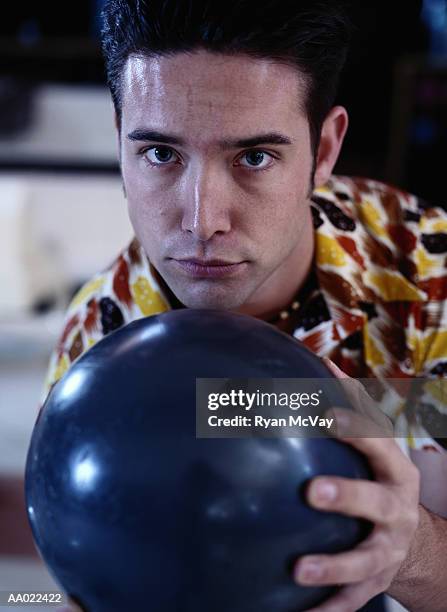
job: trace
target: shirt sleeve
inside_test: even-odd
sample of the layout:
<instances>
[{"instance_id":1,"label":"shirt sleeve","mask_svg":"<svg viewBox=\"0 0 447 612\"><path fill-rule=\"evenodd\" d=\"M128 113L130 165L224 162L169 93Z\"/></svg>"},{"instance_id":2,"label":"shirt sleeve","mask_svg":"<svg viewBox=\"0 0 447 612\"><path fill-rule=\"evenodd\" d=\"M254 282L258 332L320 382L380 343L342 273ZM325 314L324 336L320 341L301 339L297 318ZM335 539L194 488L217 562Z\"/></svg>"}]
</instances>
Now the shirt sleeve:
<instances>
[{"instance_id":1,"label":"shirt sleeve","mask_svg":"<svg viewBox=\"0 0 447 612\"><path fill-rule=\"evenodd\" d=\"M419 217L414 217L414 222L417 226L417 241L411 254L416 273L417 287L425 293L426 299L411 304L406 330L407 344L411 351L413 374L419 379L417 399L416 420L412 429L412 447L418 449L442 450L447 448L447 381L443 380L447 375L447 276L446 272L447 256L447 213L445 207L432 205L418 198Z\"/></svg>"},{"instance_id":2,"label":"shirt sleeve","mask_svg":"<svg viewBox=\"0 0 447 612\"><path fill-rule=\"evenodd\" d=\"M103 290L108 278L104 274L98 274L80 289L71 301L66 314L62 332L57 343L51 354L44 382L39 404L39 410L44 404L52 388L57 382L68 370L74 361L89 349L109 331L104 326L104 310L107 314L107 304L103 295ZM119 318L115 313L115 323L124 323Z\"/></svg>"},{"instance_id":3,"label":"shirt sleeve","mask_svg":"<svg viewBox=\"0 0 447 612\"><path fill-rule=\"evenodd\" d=\"M170 309L169 303L162 293L150 270L149 263L138 241L134 239L118 256L109 267L97 274L79 290L69 305L60 337L51 355L40 401L39 407L43 406L51 389L77 359L107 334L136 319L160 313Z\"/></svg>"}]
</instances>

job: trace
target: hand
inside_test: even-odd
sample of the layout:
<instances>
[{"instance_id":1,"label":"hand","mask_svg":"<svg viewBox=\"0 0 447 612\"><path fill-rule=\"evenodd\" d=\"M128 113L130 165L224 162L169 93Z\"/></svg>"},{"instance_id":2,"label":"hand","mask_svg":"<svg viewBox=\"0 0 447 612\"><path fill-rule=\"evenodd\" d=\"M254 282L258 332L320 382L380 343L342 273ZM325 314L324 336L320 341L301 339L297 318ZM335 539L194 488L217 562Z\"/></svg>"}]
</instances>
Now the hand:
<instances>
[{"instance_id":1,"label":"hand","mask_svg":"<svg viewBox=\"0 0 447 612\"><path fill-rule=\"evenodd\" d=\"M360 431L367 418L352 411L335 409L338 438L365 454L375 475L375 482L335 477L317 477L312 480L307 491L307 500L312 506L321 510L332 511L368 520L375 525L370 535L353 550L333 555L307 555L297 561L294 572L297 582L304 585L338 585L342 587L332 598L308 612L355 612L376 595L388 589L407 556L418 526L419 518L419 472L391 437L380 438L370 437L346 437L345 432L354 429ZM373 401L365 391L358 388L362 386L360 382L349 379L352 383L350 397L352 403L361 396L363 402L368 401L372 404L360 411L364 414L370 411L376 412ZM334 365L328 364L338 378L349 378Z\"/></svg>"}]
</instances>

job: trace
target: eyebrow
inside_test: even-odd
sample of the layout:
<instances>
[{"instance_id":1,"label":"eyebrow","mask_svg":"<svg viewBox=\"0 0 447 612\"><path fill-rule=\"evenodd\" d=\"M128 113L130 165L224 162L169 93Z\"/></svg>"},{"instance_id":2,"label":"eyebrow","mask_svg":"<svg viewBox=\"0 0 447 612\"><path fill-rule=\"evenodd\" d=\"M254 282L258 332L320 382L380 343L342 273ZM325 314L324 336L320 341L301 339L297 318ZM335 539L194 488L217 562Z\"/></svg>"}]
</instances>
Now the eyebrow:
<instances>
[{"instance_id":1,"label":"eyebrow","mask_svg":"<svg viewBox=\"0 0 447 612\"><path fill-rule=\"evenodd\" d=\"M224 139L218 142L219 146L224 150L236 148L245 148L268 144L279 145L292 145L291 139L284 135L277 132L270 132L236 140ZM132 141L154 141L172 145L185 145L185 140L180 137L173 134L163 133L155 130L143 128L137 128L128 134L126 137Z\"/></svg>"}]
</instances>

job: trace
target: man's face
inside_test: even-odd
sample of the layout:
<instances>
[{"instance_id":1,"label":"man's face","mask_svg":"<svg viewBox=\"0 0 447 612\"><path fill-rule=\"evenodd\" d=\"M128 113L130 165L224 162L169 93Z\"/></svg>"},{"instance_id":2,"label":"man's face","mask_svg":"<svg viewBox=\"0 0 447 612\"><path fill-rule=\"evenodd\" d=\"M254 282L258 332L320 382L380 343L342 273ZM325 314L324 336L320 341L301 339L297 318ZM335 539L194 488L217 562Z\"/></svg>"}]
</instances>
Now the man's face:
<instances>
[{"instance_id":1,"label":"man's face","mask_svg":"<svg viewBox=\"0 0 447 612\"><path fill-rule=\"evenodd\" d=\"M215 55L204 50L188 54L179 53L171 57L148 58L132 56L127 60L122 88L121 162L131 221L137 236L151 262L180 301L188 307L245 310L267 307L272 295L298 278L300 269L308 265L312 256L313 232L308 198L313 164L308 121L304 113L304 85L295 69L265 60L257 60L243 56ZM199 265L217 260L232 264L225 266Z\"/></svg>"}]
</instances>

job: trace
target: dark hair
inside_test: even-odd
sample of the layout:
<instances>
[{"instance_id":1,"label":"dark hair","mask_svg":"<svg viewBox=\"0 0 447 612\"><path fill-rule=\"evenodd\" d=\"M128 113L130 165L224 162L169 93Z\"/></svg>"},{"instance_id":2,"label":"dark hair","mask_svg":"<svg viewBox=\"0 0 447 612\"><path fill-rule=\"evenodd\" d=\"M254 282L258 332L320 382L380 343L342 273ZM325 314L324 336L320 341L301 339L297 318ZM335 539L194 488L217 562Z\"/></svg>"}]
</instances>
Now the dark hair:
<instances>
[{"instance_id":1,"label":"dark hair","mask_svg":"<svg viewBox=\"0 0 447 612\"><path fill-rule=\"evenodd\" d=\"M166 55L202 49L217 53L242 54L255 58L270 59L296 67L305 75L306 89L305 111L309 121L312 146L315 153L318 145L322 123L334 102L341 70L345 62L350 36L351 27L342 3L334 0L107 0L103 9L102 43L108 81L119 122L121 115L121 78L125 63L130 54L151 56Z\"/></svg>"}]
</instances>

